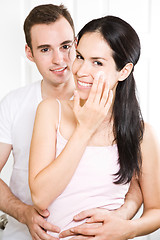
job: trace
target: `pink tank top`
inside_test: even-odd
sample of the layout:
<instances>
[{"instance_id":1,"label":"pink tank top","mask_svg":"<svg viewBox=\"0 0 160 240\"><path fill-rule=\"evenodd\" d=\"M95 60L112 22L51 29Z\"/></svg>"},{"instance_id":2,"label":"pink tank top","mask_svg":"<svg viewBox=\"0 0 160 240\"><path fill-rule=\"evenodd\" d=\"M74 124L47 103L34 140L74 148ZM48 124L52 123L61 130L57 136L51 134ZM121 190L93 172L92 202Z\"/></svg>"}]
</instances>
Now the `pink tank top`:
<instances>
[{"instance_id":1,"label":"pink tank top","mask_svg":"<svg viewBox=\"0 0 160 240\"><path fill-rule=\"evenodd\" d=\"M124 202L125 196L129 188L129 184L113 184L114 178L113 174L117 173L119 169L118 160L118 153L117 144L110 146L87 146L82 158L73 176L68 185L61 195L49 206L50 216L48 217L48 221L55 225L59 226L62 231L71 227L76 226L82 223L82 221L77 223L73 221L73 216L84 210L97 207L112 210L119 208ZM67 141L61 134L59 130L61 117L61 105L58 100L59 106L59 122L57 132L57 137L56 156L58 156L66 145ZM57 234L49 233L57 238L59 236Z\"/></svg>"}]
</instances>

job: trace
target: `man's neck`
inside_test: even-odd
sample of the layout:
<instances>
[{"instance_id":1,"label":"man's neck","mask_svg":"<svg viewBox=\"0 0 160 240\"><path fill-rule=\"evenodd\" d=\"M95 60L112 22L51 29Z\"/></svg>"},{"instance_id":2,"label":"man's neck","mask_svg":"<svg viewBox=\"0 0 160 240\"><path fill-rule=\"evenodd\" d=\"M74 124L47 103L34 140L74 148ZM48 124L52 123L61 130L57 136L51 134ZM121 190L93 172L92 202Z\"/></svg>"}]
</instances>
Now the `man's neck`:
<instances>
[{"instance_id":1,"label":"man's neck","mask_svg":"<svg viewBox=\"0 0 160 240\"><path fill-rule=\"evenodd\" d=\"M47 98L56 98L64 100L68 100L69 99L73 96L74 89L75 87L73 78L65 83L57 85L51 84L44 80L42 80L41 85L41 90L42 98L43 100Z\"/></svg>"}]
</instances>

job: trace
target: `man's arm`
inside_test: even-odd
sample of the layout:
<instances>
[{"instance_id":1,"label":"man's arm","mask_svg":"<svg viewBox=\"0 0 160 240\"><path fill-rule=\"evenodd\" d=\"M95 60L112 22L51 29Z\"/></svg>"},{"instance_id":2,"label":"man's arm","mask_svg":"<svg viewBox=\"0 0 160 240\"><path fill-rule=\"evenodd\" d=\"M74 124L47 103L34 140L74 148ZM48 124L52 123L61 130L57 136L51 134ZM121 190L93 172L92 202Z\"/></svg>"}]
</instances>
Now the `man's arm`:
<instances>
[{"instance_id":1,"label":"man's arm","mask_svg":"<svg viewBox=\"0 0 160 240\"><path fill-rule=\"evenodd\" d=\"M138 211L142 204L143 200L142 193L140 188L139 183L137 179L133 177L132 181L131 182L129 190L125 198L125 201L123 205L118 209L113 212L122 219L128 220L133 218Z\"/></svg>"},{"instance_id":2,"label":"man's arm","mask_svg":"<svg viewBox=\"0 0 160 240\"><path fill-rule=\"evenodd\" d=\"M34 207L26 204L21 201L15 196L13 194L10 189L5 182L1 179L0 180L0 210L6 213L14 218L20 222L27 225L28 228L34 240L35 239L45 239L43 240L51 239L55 239L47 234L45 230L47 230L55 232L59 232L59 228L50 224L50 223L46 222L45 217L48 217L49 213L47 210L39 213L37 211ZM12 147L10 144L0 143L0 171L1 171L7 161L11 151Z\"/></svg>"}]
</instances>

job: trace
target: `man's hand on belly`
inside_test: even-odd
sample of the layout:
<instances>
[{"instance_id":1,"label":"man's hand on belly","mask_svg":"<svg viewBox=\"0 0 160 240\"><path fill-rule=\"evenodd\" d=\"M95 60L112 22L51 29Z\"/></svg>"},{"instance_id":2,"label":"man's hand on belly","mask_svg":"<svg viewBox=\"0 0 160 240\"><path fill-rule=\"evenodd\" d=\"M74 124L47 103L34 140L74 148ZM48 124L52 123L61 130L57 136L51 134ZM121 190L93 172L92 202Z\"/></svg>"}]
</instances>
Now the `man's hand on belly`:
<instances>
[{"instance_id":1,"label":"man's hand on belly","mask_svg":"<svg viewBox=\"0 0 160 240\"><path fill-rule=\"evenodd\" d=\"M118 216L112 211L109 211L105 209L99 208L93 208L95 209L90 209L82 212L74 217L74 219L76 222L81 220L86 219L86 223L84 223L80 225L64 231L60 233L59 237L64 238L69 236L73 236L70 240L101 240L126 240L128 239L128 235L131 234L132 228L132 221L130 220L126 220L122 219Z\"/></svg>"}]
</instances>

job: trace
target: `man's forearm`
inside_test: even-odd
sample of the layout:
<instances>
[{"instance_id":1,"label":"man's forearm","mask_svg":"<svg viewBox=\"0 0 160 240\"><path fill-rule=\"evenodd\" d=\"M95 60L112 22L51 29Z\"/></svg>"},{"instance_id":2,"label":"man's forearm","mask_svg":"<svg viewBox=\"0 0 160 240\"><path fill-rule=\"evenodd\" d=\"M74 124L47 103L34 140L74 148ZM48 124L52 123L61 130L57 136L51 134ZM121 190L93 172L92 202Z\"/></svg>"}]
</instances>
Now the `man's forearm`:
<instances>
[{"instance_id":1,"label":"man's forearm","mask_svg":"<svg viewBox=\"0 0 160 240\"><path fill-rule=\"evenodd\" d=\"M25 223L24 217L24 213L27 207L27 205L21 201L13 194L8 186L4 181L0 179L0 210L16 219L20 222L23 223Z\"/></svg>"},{"instance_id":2,"label":"man's forearm","mask_svg":"<svg viewBox=\"0 0 160 240\"><path fill-rule=\"evenodd\" d=\"M134 178L131 182L131 184L128 192L125 199L125 203L119 209L115 210L115 213L123 219L124 219L128 220L133 218L141 206L143 202L143 199L140 187L138 181L135 179Z\"/></svg>"}]
</instances>

